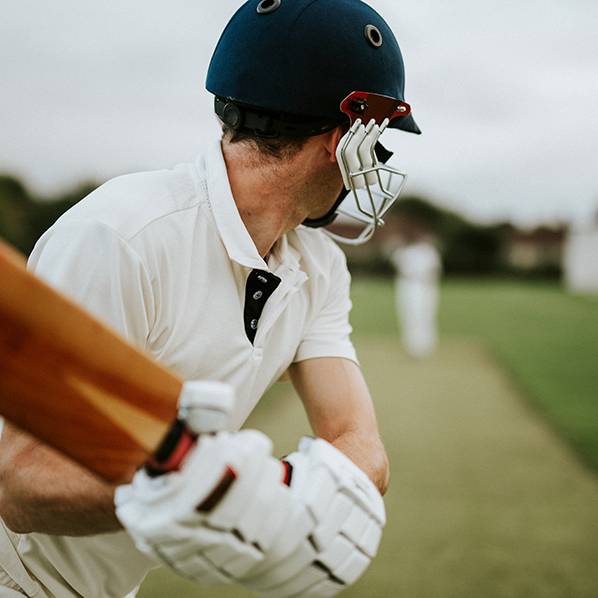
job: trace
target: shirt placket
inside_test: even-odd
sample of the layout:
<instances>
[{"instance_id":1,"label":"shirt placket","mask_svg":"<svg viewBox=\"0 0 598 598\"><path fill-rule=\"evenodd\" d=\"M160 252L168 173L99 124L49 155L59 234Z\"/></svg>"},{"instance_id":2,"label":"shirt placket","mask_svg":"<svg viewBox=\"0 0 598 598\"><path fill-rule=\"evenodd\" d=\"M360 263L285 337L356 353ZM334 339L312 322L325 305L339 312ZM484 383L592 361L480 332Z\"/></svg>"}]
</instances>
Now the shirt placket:
<instances>
[{"instance_id":1,"label":"shirt placket","mask_svg":"<svg viewBox=\"0 0 598 598\"><path fill-rule=\"evenodd\" d=\"M263 270L253 269L247 278L245 291L244 314L244 319L245 331L248 339L253 345L258 329L259 321L267 301L281 283L281 279L273 273Z\"/></svg>"},{"instance_id":2,"label":"shirt placket","mask_svg":"<svg viewBox=\"0 0 598 598\"><path fill-rule=\"evenodd\" d=\"M276 274L281 280L280 284L265 306L257 328L257 332L253 344L256 349L263 347L268 332L274 325L294 295L301 287L307 279L307 275L297 268L284 268L276 270Z\"/></svg>"}]
</instances>

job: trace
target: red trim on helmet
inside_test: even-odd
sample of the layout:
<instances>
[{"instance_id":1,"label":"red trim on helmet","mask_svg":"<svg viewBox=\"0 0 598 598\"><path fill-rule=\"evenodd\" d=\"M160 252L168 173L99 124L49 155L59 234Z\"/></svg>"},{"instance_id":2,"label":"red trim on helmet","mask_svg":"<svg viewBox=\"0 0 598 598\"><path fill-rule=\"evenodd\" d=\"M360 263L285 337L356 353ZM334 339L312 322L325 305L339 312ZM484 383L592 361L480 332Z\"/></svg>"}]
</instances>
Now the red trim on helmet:
<instances>
[{"instance_id":1,"label":"red trim on helmet","mask_svg":"<svg viewBox=\"0 0 598 598\"><path fill-rule=\"evenodd\" d=\"M410 105L403 101L391 97L373 93L355 91L342 101L340 107L341 111L349 115L352 125L359 118L365 124L369 123L373 118L379 126L387 118L390 122L395 118L408 115L411 111Z\"/></svg>"}]
</instances>

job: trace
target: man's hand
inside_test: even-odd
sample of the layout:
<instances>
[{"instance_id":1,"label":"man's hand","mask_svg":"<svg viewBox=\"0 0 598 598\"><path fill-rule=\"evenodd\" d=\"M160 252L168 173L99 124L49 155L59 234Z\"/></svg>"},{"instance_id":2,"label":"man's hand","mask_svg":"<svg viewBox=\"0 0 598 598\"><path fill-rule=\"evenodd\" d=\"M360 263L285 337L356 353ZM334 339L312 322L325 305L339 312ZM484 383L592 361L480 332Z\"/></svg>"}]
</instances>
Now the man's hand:
<instances>
[{"instance_id":1,"label":"man's hand","mask_svg":"<svg viewBox=\"0 0 598 598\"><path fill-rule=\"evenodd\" d=\"M316 597L333 596L358 579L376 554L386 520L384 504L381 495L365 473L347 457L324 440L303 438L298 451L284 458L292 467L290 487L296 498L304 504L316 523L316 527L306 540L293 552L271 551L265 558L241 583L263 598L278 598L306 596Z\"/></svg>"},{"instance_id":2,"label":"man's hand","mask_svg":"<svg viewBox=\"0 0 598 598\"><path fill-rule=\"evenodd\" d=\"M198 583L209 585L223 584L248 574L265 557L283 528L288 535L284 540L291 549L308 535L313 524L308 512L292 498L290 489L283 484L283 465L271 456L271 441L265 436L253 429L233 434L222 432L215 435L202 435L178 471L152 477L142 470L136 475L132 484L118 488L115 497L117 515L139 549L184 576ZM288 528L288 520L294 524Z\"/></svg>"},{"instance_id":3,"label":"man's hand","mask_svg":"<svg viewBox=\"0 0 598 598\"><path fill-rule=\"evenodd\" d=\"M117 516L140 550L185 577L203 585L218 585L246 576L273 550L282 550L286 554L291 553L310 535L315 523L306 508L283 482L286 467L271 455L272 443L266 436L256 430L247 430L234 434L226 432L211 433L226 423L226 413L220 408L227 403L224 385L206 387L204 383L189 383L194 385L181 399L180 417L185 430L181 437L187 445L193 431L202 433L182 458L173 460L171 456L181 452L181 442L175 444L165 458L154 459L150 467L137 472L131 484L117 488L115 498ZM233 400L227 400L232 409Z\"/></svg>"}]
</instances>

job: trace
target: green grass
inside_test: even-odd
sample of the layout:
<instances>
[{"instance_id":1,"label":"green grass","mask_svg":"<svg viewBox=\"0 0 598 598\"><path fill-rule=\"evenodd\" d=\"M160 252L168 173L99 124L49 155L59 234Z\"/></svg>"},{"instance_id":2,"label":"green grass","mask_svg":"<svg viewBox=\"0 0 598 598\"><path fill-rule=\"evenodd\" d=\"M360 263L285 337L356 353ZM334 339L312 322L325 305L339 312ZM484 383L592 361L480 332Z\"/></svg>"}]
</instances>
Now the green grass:
<instances>
[{"instance_id":1,"label":"green grass","mask_svg":"<svg viewBox=\"0 0 598 598\"><path fill-rule=\"evenodd\" d=\"M441 338L464 336L483 339L535 407L593 468L598 469L598 298L574 296L568 293L557 283L485 280L451 280L442 284L439 324ZM394 309L394 287L390 279L355 279L353 287L353 308L352 318L355 334L396 335L398 331Z\"/></svg>"}]
</instances>

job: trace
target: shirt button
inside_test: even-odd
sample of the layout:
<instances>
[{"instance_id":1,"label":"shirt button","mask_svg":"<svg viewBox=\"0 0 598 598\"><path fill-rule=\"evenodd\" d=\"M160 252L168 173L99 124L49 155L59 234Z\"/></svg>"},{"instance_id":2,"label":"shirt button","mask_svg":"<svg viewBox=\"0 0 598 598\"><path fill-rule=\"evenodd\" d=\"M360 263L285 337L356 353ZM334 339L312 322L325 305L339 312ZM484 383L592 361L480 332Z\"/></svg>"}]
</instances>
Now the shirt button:
<instances>
[{"instance_id":1,"label":"shirt button","mask_svg":"<svg viewBox=\"0 0 598 598\"><path fill-rule=\"evenodd\" d=\"M264 294L260 291L256 291L253 295L253 299L255 300L259 300L262 296Z\"/></svg>"},{"instance_id":2,"label":"shirt button","mask_svg":"<svg viewBox=\"0 0 598 598\"><path fill-rule=\"evenodd\" d=\"M256 319L252 319L250 323L250 326L252 330L256 330L258 325L258 320Z\"/></svg>"},{"instance_id":3,"label":"shirt button","mask_svg":"<svg viewBox=\"0 0 598 598\"><path fill-rule=\"evenodd\" d=\"M262 283L266 283L267 281L268 280L264 277L260 275L258 275L257 280Z\"/></svg>"}]
</instances>

